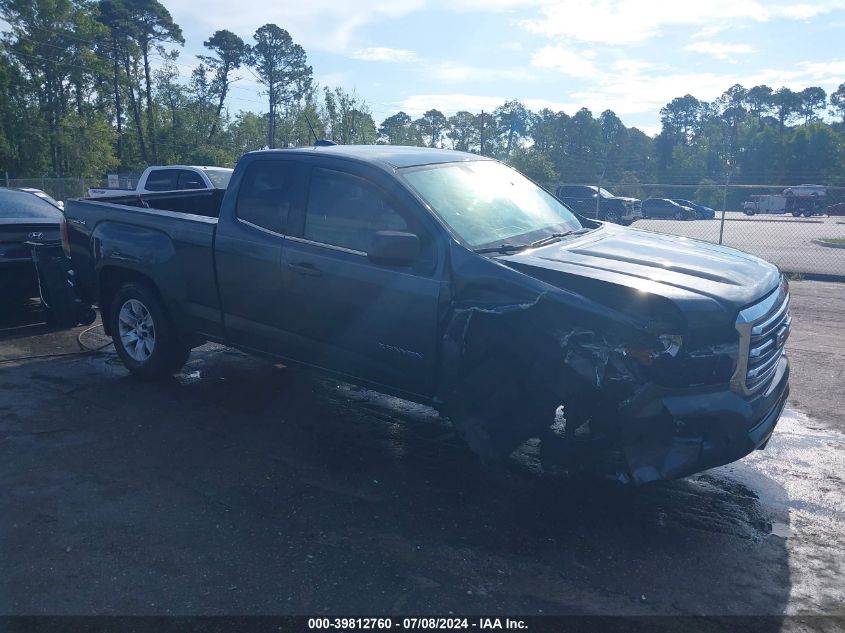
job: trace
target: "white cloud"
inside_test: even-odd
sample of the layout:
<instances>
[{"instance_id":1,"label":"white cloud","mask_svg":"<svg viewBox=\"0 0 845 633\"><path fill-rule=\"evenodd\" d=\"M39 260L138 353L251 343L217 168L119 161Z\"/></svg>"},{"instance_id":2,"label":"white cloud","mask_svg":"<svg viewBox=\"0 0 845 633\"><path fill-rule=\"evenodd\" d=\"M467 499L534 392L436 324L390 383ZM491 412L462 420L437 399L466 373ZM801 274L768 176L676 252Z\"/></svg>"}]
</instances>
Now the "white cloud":
<instances>
[{"instance_id":1,"label":"white cloud","mask_svg":"<svg viewBox=\"0 0 845 633\"><path fill-rule=\"evenodd\" d=\"M805 19L845 7L844 0L820 0L813 4L749 0L708 0L704 2L679 2L675 0L560 0L541 6L537 18L523 20L518 24L524 29L547 37L614 45L622 45L643 42L659 34L664 27L675 25L687 25L709 27L744 21L763 22L774 18Z\"/></svg>"},{"instance_id":2,"label":"white cloud","mask_svg":"<svg viewBox=\"0 0 845 633\"><path fill-rule=\"evenodd\" d=\"M723 60L731 58L738 55L746 55L754 52L754 48L748 44L740 43L725 43L706 41L695 41L684 47L686 50L712 56L717 59Z\"/></svg>"},{"instance_id":3,"label":"white cloud","mask_svg":"<svg viewBox=\"0 0 845 633\"><path fill-rule=\"evenodd\" d=\"M170 4L169 8L177 23L194 26L195 32L185 34L190 39L200 41L222 26L239 34L247 41L251 41L251 35L260 26L266 23L275 23L289 31L293 39L308 51L317 50L342 53L351 48L359 30L366 25L385 20L399 18L424 8L428 0L357 0L353 3L330 0L309 0L305 2L275 2L271 3L241 2L234 11L229 0L183 0Z\"/></svg>"},{"instance_id":4,"label":"white cloud","mask_svg":"<svg viewBox=\"0 0 845 633\"><path fill-rule=\"evenodd\" d=\"M532 57L531 64L539 68L550 69L574 77L591 77L597 75L597 69L594 62L595 53L588 51L578 53L560 44L540 48Z\"/></svg>"},{"instance_id":5,"label":"white cloud","mask_svg":"<svg viewBox=\"0 0 845 633\"><path fill-rule=\"evenodd\" d=\"M367 61L402 62L414 61L416 58L416 53L410 50L385 47L366 47L368 48L358 49L351 54L351 58Z\"/></svg>"},{"instance_id":6,"label":"white cloud","mask_svg":"<svg viewBox=\"0 0 845 633\"><path fill-rule=\"evenodd\" d=\"M476 113L482 110L491 112L506 101L504 97L494 96L473 95L460 93L449 93L447 94L429 94L411 95L403 99L396 107L412 116L418 116L430 109L435 108L447 115L462 110L466 110Z\"/></svg>"},{"instance_id":7,"label":"white cloud","mask_svg":"<svg viewBox=\"0 0 845 633\"><path fill-rule=\"evenodd\" d=\"M583 90L574 91L570 96L571 101L587 106L595 112L610 108L619 115L646 114L655 114L673 98L689 93L702 100L713 101L732 85L738 83L746 87L764 84L777 88L783 86L796 90L812 85L817 85L829 91L835 89L845 75L845 58L826 62L802 62L786 70L768 69L747 73L727 73L678 71L669 67L658 67L628 59L625 64L629 70L622 71L617 67L611 72L599 76L594 84Z\"/></svg>"},{"instance_id":8,"label":"white cloud","mask_svg":"<svg viewBox=\"0 0 845 633\"><path fill-rule=\"evenodd\" d=\"M536 78L523 68L496 67L492 66L486 67L459 63L455 61L444 61L442 62L428 62L424 64L427 73L434 79L440 82L451 83L485 82L502 81L530 81Z\"/></svg>"}]
</instances>

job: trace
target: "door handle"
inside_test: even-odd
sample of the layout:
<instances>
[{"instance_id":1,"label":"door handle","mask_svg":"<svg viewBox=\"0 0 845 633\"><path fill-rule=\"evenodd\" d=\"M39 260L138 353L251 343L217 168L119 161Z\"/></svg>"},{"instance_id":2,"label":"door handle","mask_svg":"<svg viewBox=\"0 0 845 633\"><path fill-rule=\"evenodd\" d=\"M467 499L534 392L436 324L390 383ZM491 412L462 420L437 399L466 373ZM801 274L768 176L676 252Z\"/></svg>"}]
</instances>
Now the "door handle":
<instances>
[{"instance_id":1,"label":"door handle","mask_svg":"<svg viewBox=\"0 0 845 633\"><path fill-rule=\"evenodd\" d=\"M310 276L320 276L323 272L312 264L305 262L300 262L298 263L287 263L288 267L298 274Z\"/></svg>"}]
</instances>

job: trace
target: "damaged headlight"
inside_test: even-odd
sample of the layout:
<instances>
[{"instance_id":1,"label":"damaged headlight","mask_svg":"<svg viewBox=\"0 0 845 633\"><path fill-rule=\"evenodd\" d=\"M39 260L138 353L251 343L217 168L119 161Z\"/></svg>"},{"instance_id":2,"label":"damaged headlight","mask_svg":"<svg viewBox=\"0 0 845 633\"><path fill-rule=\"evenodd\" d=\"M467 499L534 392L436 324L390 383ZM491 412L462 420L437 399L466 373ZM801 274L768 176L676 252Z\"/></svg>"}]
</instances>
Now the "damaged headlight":
<instances>
[{"instance_id":1,"label":"damaged headlight","mask_svg":"<svg viewBox=\"0 0 845 633\"><path fill-rule=\"evenodd\" d=\"M683 341L682 336L678 334L660 334L652 345L629 345L624 347L625 354L645 366L649 366L653 364L656 359L664 355L672 358L676 357L682 347Z\"/></svg>"}]
</instances>

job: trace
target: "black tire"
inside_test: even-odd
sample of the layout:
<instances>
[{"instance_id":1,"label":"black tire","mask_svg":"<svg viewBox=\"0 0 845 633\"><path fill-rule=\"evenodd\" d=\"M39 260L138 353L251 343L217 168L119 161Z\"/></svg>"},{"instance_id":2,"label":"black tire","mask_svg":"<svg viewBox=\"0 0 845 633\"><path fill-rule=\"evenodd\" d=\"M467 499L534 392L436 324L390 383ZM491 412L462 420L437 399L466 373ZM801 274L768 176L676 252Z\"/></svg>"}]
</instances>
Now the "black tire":
<instances>
[{"instance_id":1,"label":"black tire","mask_svg":"<svg viewBox=\"0 0 845 633\"><path fill-rule=\"evenodd\" d=\"M129 282L120 287L112 299L109 320L114 346L122 362L136 378L147 380L156 380L169 377L183 366L190 353L190 347L180 339L177 332L156 293L148 285L137 282ZM134 326L125 321L126 317L133 318L137 315L144 315L143 319L138 316ZM139 341L131 350L129 344L123 341ZM122 310L124 318L124 333L122 336L121 321Z\"/></svg>"},{"instance_id":2,"label":"black tire","mask_svg":"<svg viewBox=\"0 0 845 633\"><path fill-rule=\"evenodd\" d=\"M603 221L611 223L620 224L621 222L620 217L613 211L605 213Z\"/></svg>"},{"instance_id":3,"label":"black tire","mask_svg":"<svg viewBox=\"0 0 845 633\"><path fill-rule=\"evenodd\" d=\"M682 212L680 211L679 211L675 213L674 218L676 220L685 220L686 218Z\"/></svg>"}]
</instances>

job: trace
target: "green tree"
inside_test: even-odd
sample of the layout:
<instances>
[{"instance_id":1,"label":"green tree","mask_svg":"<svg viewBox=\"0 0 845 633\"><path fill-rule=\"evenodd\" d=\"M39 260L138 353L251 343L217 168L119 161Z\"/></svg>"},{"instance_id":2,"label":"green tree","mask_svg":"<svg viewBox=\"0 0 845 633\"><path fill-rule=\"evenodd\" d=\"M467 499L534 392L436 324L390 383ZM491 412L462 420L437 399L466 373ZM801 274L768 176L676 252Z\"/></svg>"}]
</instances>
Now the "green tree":
<instances>
[{"instance_id":1,"label":"green tree","mask_svg":"<svg viewBox=\"0 0 845 633\"><path fill-rule=\"evenodd\" d=\"M789 88L783 87L774 92L772 99L774 112L779 124L779 130L781 135L783 134L785 127L793 116L801 111L801 100L799 96Z\"/></svg>"},{"instance_id":2,"label":"green tree","mask_svg":"<svg viewBox=\"0 0 845 633\"><path fill-rule=\"evenodd\" d=\"M430 109L424 113L422 117L415 122L419 131L428 147L438 147L442 145L442 140L443 134L447 127L447 120L444 114L436 109Z\"/></svg>"},{"instance_id":3,"label":"green tree","mask_svg":"<svg viewBox=\"0 0 845 633\"><path fill-rule=\"evenodd\" d=\"M158 0L122 0L131 17L131 22L134 27L130 34L135 40L140 50L143 66L146 105L147 133L150 140L152 160L158 163L158 159L152 89L152 74L149 59L151 50L159 43L170 42L184 45L184 38L180 27L174 22L170 13Z\"/></svg>"},{"instance_id":4,"label":"green tree","mask_svg":"<svg viewBox=\"0 0 845 633\"><path fill-rule=\"evenodd\" d=\"M288 32L274 24L265 24L257 29L253 36L256 43L249 50L249 64L254 68L259 80L267 89L269 113L268 117L267 146L272 149L276 146L277 117L280 110L284 110L303 97L306 92L311 88L313 71L307 63L307 57L304 49L293 41Z\"/></svg>"},{"instance_id":5,"label":"green tree","mask_svg":"<svg viewBox=\"0 0 845 633\"><path fill-rule=\"evenodd\" d=\"M217 103L216 114L209 131L207 140L209 144L218 130L221 114L231 85L236 79L232 77L232 73L240 68L247 58L248 48L240 37L230 31L224 29L216 31L203 45L215 54L197 56L209 69L213 75L211 88L217 96Z\"/></svg>"},{"instance_id":6,"label":"green tree","mask_svg":"<svg viewBox=\"0 0 845 633\"><path fill-rule=\"evenodd\" d=\"M468 111L460 111L447 119L447 136L452 142L452 149L468 152L475 148L478 137L477 117Z\"/></svg>"},{"instance_id":7,"label":"green tree","mask_svg":"<svg viewBox=\"0 0 845 633\"><path fill-rule=\"evenodd\" d=\"M510 155L516 142L527 134L529 123L529 114L527 109L524 104L517 100L509 100L494 110L494 117L498 126L499 134L504 140L504 153L506 157Z\"/></svg>"},{"instance_id":8,"label":"green tree","mask_svg":"<svg viewBox=\"0 0 845 633\"><path fill-rule=\"evenodd\" d=\"M403 111L386 118L378 128L378 132L381 140L386 143L392 145L406 145L410 144L411 136L410 130L412 121L411 117Z\"/></svg>"},{"instance_id":9,"label":"green tree","mask_svg":"<svg viewBox=\"0 0 845 633\"><path fill-rule=\"evenodd\" d=\"M525 148L517 147L508 159L508 164L536 182L543 186L550 187L557 179L557 173L550 159L543 153L533 148Z\"/></svg>"},{"instance_id":10,"label":"green tree","mask_svg":"<svg viewBox=\"0 0 845 633\"><path fill-rule=\"evenodd\" d=\"M832 92L829 97L832 108L832 113L841 117L843 125L845 122L845 82L839 85L836 91Z\"/></svg>"},{"instance_id":11,"label":"green tree","mask_svg":"<svg viewBox=\"0 0 845 633\"><path fill-rule=\"evenodd\" d=\"M822 88L815 86L804 88L798 95L800 102L800 112L805 118L805 124L809 124L813 120L817 118L820 111L823 111L827 104L827 94Z\"/></svg>"}]
</instances>

